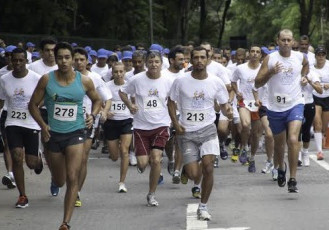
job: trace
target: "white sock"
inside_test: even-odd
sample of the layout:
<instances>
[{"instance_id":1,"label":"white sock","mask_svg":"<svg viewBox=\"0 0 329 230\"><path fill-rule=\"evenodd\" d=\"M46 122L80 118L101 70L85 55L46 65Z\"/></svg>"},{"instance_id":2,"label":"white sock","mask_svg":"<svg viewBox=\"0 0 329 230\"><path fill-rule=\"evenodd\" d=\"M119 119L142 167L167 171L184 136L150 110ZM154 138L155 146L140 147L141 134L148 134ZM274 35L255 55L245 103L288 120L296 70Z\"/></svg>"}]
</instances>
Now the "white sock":
<instances>
[{"instance_id":1,"label":"white sock","mask_svg":"<svg viewBox=\"0 0 329 230\"><path fill-rule=\"evenodd\" d=\"M10 178L14 179L14 175L12 171L8 172Z\"/></svg>"},{"instance_id":2,"label":"white sock","mask_svg":"<svg viewBox=\"0 0 329 230\"><path fill-rule=\"evenodd\" d=\"M194 184L193 188L194 187L196 187L200 188L200 184Z\"/></svg>"},{"instance_id":3,"label":"white sock","mask_svg":"<svg viewBox=\"0 0 329 230\"><path fill-rule=\"evenodd\" d=\"M207 208L207 204L201 203L199 203L199 209L206 209Z\"/></svg>"},{"instance_id":4,"label":"white sock","mask_svg":"<svg viewBox=\"0 0 329 230\"><path fill-rule=\"evenodd\" d=\"M314 138L316 146L317 152L322 152L322 133L314 133Z\"/></svg>"},{"instance_id":5,"label":"white sock","mask_svg":"<svg viewBox=\"0 0 329 230\"><path fill-rule=\"evenodd\" d=\"M304 149L306 148L302 148L302 153L304 153L308 154L308 148Z\"/></svg>"}]
</instances>

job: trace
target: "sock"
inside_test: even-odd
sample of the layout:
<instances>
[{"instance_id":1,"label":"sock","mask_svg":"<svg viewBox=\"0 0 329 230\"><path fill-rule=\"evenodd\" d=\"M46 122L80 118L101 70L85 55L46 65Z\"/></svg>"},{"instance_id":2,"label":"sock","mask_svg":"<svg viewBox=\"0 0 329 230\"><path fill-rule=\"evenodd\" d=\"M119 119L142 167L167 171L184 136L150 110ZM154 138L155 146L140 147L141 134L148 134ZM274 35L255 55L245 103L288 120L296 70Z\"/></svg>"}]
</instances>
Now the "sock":
<instances>
[{"instance_id":1,"label":"sock","mask_svg":"<svg viewBox=\"0 0 329 230\"><path fill-rule=\"evenodd\" d=\"M193 187L197 187L200 188L200 184L195 184L195 182Z\"/></svg>"},{"instance_id":2,"label":"sock","mask_svg":"<svg viewBox=\"0 0 329 230\"><path fill-rule=\"evenodd\" d=\"M80 197L80 191L78 191L78 197Z\"/></svg>"},{"instance_id":3,"label":"sock","mask_svg":"<svg viewBox=\"0 0 329 230\"><path fill-rule=\"evenodd\" d=\"M207 204L201 203L199 203L199 209L207 209Z\"/></svg>"},{"instance_id":4,"label":"sock","mask_svg":"<svg viewBox=\"0 0 329 230\"><path fill-rule=\"evenodd\" d=\"M8 172L10 178L14 179L14 176L12 171Z\"/></svg>"},{"instance_id":5,"label":"sock","mask_svg":"<svg viewBox=\"0 0 329 230\"><path fill-rule=\"evenodd\" d=\"M314 138L316 146L317 152L322 152L322 133L314 133Z\"/></svg>"},{"instance_id":6,"label":"sock","mask_svg":"<svg viewBox=\"0 0 329 230\"><path fill-rule=\"evenodd\" d=\"M308 151L308 148L304 149L306 148L302 148L302 153L306 153L307 155Z\"/></svg>"},{"instance_id":7,"label":"sock","mask_svg":"<svg viewBox=\"0 0 329 230\"><path fill-rule=\"evenodd\" d=\"M175 170L174 174L175 173L179 173L180 175L180 170Z\"/></svg>"}]
</instances>

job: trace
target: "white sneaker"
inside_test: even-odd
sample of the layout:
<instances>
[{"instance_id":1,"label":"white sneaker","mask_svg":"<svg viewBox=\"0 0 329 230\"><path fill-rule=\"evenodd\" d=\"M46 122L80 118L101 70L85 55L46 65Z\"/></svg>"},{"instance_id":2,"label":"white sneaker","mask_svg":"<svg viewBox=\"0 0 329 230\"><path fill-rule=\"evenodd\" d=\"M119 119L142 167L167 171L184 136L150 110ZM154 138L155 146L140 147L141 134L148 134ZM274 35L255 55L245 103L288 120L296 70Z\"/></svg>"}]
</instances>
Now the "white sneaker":
<instances>
[{"instance_id":1,"label":"white sneaker","mask_svg":"<svg viewBox=\"0 0 329 230\"><path fill-rule=\"evenodd\" d=\"M266 174L270 173L273 168L274 167L272 162L266 161L265 167L260 171L265 174Z\"/></svg>"},{"instance_id":2,"label":"white sneaker","mask_svg":"<svg viewBox=\"0 0 329 230\"><path fill-rule=\"evenodd\" d=\"M273 167L272 173L272 177L273 181L277 181L278 177L278 170L274 168Z\"/></svg>"},{"instance_id":3,"label":"white sneaker","mask_svg":"<svg viewBox=\"0 0 329 230\"><path fill-rule=\"evenodd\" d=\"M209 221L211 220L211 216L208 211L207 208L201 208L203 209L198 208L197 212L197 216L199 220Z\"/></svg>"},{"instance_id":4,"label":"white sneaker","mask_svg":"<svg viewBox=\"0 0 329 230\"><path fill-rule=\"evenodd\" d=\"M148 206L155 206L155 207L159 205L158 201L155 199L155 195L153 194L148 194L147 197Z\"/></svg>"},{"instance_id":5,"label":"white sneaker","mask_svg":"<svg viewBox=\"0 0 329 230\"><path fill-rule=\"evenodd\" d=\"M129 155L129 165L134 166L138 165L137 164L137 159L134 152L130 152Z\"/></svg>"},{"instance_id":6,"label":"white sneaker","mask_svg":"<svg viewBox=\"0 0 329 230\"><path fill-rule=\"evenodd\" d=\"M310 165L309 153L307 152L305 153L304 151L302 154L302 158L303 164L305 167L309 167Z\"/></svg>"},{"instance_id":7,"label":"white sneaker","mask_svg":"<svg viewBox=\"0 0 329 230\"><path fill-rule=\"evenodd\" d=\"M121 193L127 193L127 189L124 183L120 182L119 184L119 188L118 192Z\"/></svg>"}]
</instances>

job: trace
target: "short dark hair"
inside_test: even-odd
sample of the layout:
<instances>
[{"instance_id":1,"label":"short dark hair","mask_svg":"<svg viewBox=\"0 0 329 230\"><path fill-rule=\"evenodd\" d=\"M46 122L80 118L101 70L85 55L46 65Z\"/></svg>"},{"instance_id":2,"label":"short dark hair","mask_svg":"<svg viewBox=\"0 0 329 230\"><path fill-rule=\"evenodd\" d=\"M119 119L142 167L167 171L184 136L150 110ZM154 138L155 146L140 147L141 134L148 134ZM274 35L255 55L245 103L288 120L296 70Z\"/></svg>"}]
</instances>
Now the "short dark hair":
<instances>
[{"instance_id":1,"label":"short dark hair","mask_svg":"<svg viewBox=\"0 0 329 230\"><path fill-rule=\"evenodd\" d=\"M207 51L204 47L198 46L199 47L195 47L191 52L191 59L193 59L194 53L194 51L200 51L204 50L206 53L207 59L209 56L209 55Z\"/></svg>"},{"instance_id":2,"label":"short dark hair","mask_svg":"<svg viewBox=\"0 0 329 230\"><path fill-rule=\"evenodd\" d=\"M11 56L12 58L13 56L13 54L22 53L24 54L25 59L27 59L27 54L26 50L25 50L21 48L16 48L12 51Z\"/></svg>"},{"instance_id":3,"label":"short dark hair","mask_svg":"<svg viewBox=\"0 0 329 230\"><path fill-rule=\"evenodd\" d=\"M143 59L144 61L145 59L145 51L141 50L137 50L133 52L132 57L133 58L138 58L139 57Z\"/></svg>"},{"instance_id":4,"label":"short dark hair","mask_svg":"<svg viewBox=\"0 0 329 230\"><path fill-rule=\"evenodd\" d=\"M58 52L61 49L68 49L70 52L73 59L73 49L71 45L72 44L70 44L67 42L59 42L61 43L57 43L55 47L54 52L55 58L57 58Z\"/></svg>"},{"instance_id":5,"label":"short dark hair","mask_svg":"<svg viewBox=\"0 0 329 230\"><path fill-rule=\"evenodd\" d=\"M56 39L52 37L46 37L48 38L43 38L40 43L39 46L41 50L43 50L45 46L45 45L49 44L53 44L56 45L57 43Z\"/></svg>"},{"instance_id":6,"label":"short dark hair","mask_svg":"<svg viewBox=\"0 0 329 230\"><path fill-rule=\"evenodd\" d=\"M184 51L181 46L177 46L173 47L170 51L168 55L168 56L169 63L171 58L174 59L175 59L177 53L180 53L184 55Z\"/></svg>"},{"instance_id":7,"label":"short dark hair","mask_svg":"<svg viewBox=\"0 0 329 230\"><path fill-rule=\"evenodd\" d=\"M159 57L161 61L162 64L163 62L162 57L160 52L158 51L147 51L146 56L146 62L151 58Z\"/></svg>"},{"instance_id":8,"label":"short dark hair","mask_svg":"<svg viewBox=\"0 0 329 230\"><path fill-rule=\"evenodd\" d=\"M220 49L218 48L214 48L213 50L213 54L222 54Z\"/></svg>"},{"instance_id":9,"label":"short dark hair","mask_svg":"<svg viewBox=\"0 0 329 230\"><path fill-rule=\"evenodd\" d=\"M88 54L86 50L84 48L80 47L77 47L73 49L73 54L74 54L78 53L85 56L88 61Z\"/></svg>"}]
</instances>

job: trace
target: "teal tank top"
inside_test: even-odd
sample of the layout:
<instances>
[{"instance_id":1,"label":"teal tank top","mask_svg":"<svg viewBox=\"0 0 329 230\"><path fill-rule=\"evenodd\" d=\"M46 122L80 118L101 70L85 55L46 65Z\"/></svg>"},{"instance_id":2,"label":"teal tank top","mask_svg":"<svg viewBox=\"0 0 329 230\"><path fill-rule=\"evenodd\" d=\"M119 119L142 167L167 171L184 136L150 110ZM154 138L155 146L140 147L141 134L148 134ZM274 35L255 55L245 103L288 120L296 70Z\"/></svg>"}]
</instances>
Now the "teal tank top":
<instances>
[{"instance_id":1,"label":"teal tank top","mask_svg":"<svg viewBox=\"0 0 329 230\"><path fill-rule=\"evenodd\" d=\"M48 112L48 125L50 126L50 130L55 132L62 133L67 133L75 131L81 129L85 129L85 122L83 112L83 100L85 93L81 78L80 72L76 72L75 79L73 82L66 86L61 86L57 81L53 70L49 74L49 79L48 83L46 87L46 91L44 101L46 107Z\"/></svg>"}]
</instances>

